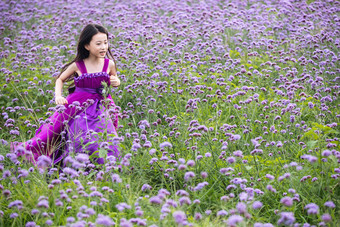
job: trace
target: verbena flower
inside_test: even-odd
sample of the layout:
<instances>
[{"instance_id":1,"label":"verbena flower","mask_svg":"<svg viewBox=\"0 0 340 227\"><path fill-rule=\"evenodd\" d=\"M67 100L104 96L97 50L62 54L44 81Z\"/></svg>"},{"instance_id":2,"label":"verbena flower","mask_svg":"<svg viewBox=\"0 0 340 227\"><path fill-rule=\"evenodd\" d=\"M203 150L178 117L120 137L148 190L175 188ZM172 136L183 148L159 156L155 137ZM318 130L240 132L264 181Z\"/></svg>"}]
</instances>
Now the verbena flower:
<instances>
[{"instance_id":1,"label":"verbena flower","mask_svg":"<svg viewBox=\"0 0 340 227\"><path fill-rule=\"evenodd\" d=\"M49 204L47 200L43 199L44 200L39 201L37 205L37 207L42 207L47 209L48 207L49 209Z\"/></svg>"},{"instance_id":2,"label":"verbena flower","mask_svg":"<svg viewBox=\"0 0 340 227\"><path fill-rule=\"evenodd\" d=\"M323 217L321 217L323 221L327 223L332 221L332 218L330 214L326 213L321 216Z\"/></svg>"},{"instance_id":3,"label":"verbena flower","mask_svg":"<svg viewBox=\"0 0 340 227\"><path fill-rule=\"evenodd\" d=\"M28 227L35 227L38 225L33 221L29 221L31 222L27 222L25 226Z\"/></svg>"},{"instance_id":4,"label":"verbena flower","mask_svg":"<svg viewBox=\"0 0 340 227\"><path fill-rule=\"evenodd\" d=\"M309 203L311 204L307 204L304 208L305 209L307 209L307 213L310 215L311 214L318 214L319 212L319 206L314 203Z\"/></svg>"},{"instance_id":5,"label":"verbena flower","mask_svg":"<svg viewBox=\"0 0 340 227\"><path fill-rule=\"evenodd\" d=\"M50 166L52 162L51 158L47 156L43 155L42 155L38 157L37 162L37 166L40 168L46 168Z\"/></svg>"},{"instance_id":6,"label":"verbena flower","mask_svg":"<svg viewBox=\"0 0 340 227\"><path fill-rule=\"evenodd\" d=\"M332 202L334 201L328 201L324 203L324 206L331 208L335 208L336 207L334 203Z\"/></svg>"},{"instance_id":7,"label":"verbena flower","mask_svg":"<svg viewBox=\"0 0 340 227\"><path fill-rule=\"evenodd\" d=\"M160 144L160 148L164 148L167 147L171 148L172 146L173 145L169 142L164 142Z\"/></svg>"},{"instance_id":8,"label":"verbena flower","mask_svg":"<svg viewBox=\"0 0 340 227\"><path fill-rule=\"evenodd\" d=\"M240 214L245 214L247 211L247 207L245 203L241 202L239 202L236 206L237 209Z\"/></svg>"},{"instance_id":9,"label":"verbena flower","mask_svg":"<svg viewBox=\"0 0 340 227\"><path fill-rule=\"evenodd\" d=\"M195 177L195 173L190 171L191 172L186 172L184 176L184 180L187 181L188 181Z\"/></svg>"},{"instance_id":10,"label":"verbena flower","mask_svg":"<svg viewBox=\"0 0 340 227\"><path fill-rule=\"evenodd\" d=\"M183 224L186 220L187 219L186 214L182 211L176 211L173 213L173 217L176 223L179 224Z\"/></svg>"},{"instance_id":11,"label":"verbena flower","mask_svg":"<svg viewBox=\"0 0 340 227\"><path fill-rule=\"evenodd\" d=\"M263 205L262 202L258 201L254 201L252 205L253 209L258 209L262 208Z\"/></svg>"},{"instance_id":12,"label":"verbena flower","mask_svg":"<svg viewBox=\"0 0 340 227\"><path fill-rule=\"evenodd\" d=\"M294 224L295 220L294 214L291 212L281 212L280 214L280 218L277 223L279 225L285 225L289 226L293 224Z\"/></svg>"},{"instance_id":13,"label":"verbena flower","mask_svg":"<svg viewBox=\"0 0 340 227\"><path fill-rule=\"evenodd\" d=\"M244 222L243 221L243 217L238 215L231 215L227 220L228 225L232 227L236 227L238 223Z\"/></svg>"},{"instance_id":14,"label":"verbena flower","mask_svg":"<svg viewBox=\"0 0 340 227\"><path fill-rule=\"evenodd\" d=\"M180 207L181 206L183 206L185 204L190 205L191 203L191 202L190 198L189 198L185 196L183 198L182 196L179 200Z\"/></svg>"},{"instance_id":15,"label":"verbena flower","mask_svg":"<svg viewBox=\"0 0 340 227\"><path fill-rule=\"evenodd\" d=\"M147 184L143 184L142 188L140 189L143 191L150 190L153 188L151 186Z\"/></svg>"},{"instance_id":16,"label":"verbena flower","mask_svg":"<svg viewBox=\"0 0 340 227\"><path fill-rule=\"evenodd\" d=\"M162 201L158 196L154 196L149 199L149 200L151 204L161 204L162 202Z\"/></svg>"},{"instance_id":17,"label":"verbena flower","mask_svg":"<svg viewBox=\"0 0 340 227\"><path fill-rule=\"evenodd\" d=\"M96 220L96 224L106 226L111 226L115 225L115 223L110 217L100 214L99 214Z\"/></svg>"},{"instance_id":18,"label":"verbena flower","mask_svg":"<svg viewBox=\"0 0 340 227\"><path fill-rule=\"evenodd\" d=\"M22 206L23 204L24 203L20 200L16 200L12 202L8 205L8 208L17 207L17 208Z\"/></svg>"},{"instance_id":19,"label":"verbena flower","mask_svg":"<svg viewBox=\"0 0 340 227\"><path fill-rule=\"evenodd\" d=\"M121 183L122 181L122 180L118 174L113 174L112 177L112 182L117 183Z\"/></svg>"},{"instance_id":20,"label":"verbena flower","mask_svg":"<svg viewBox=\"0 0 340 227\"><path fill-rule=\"evenodd\" d=\"M285 196L287 197L283 197L280 201L280 203L284 205L284 206L291 207L293 204L293 199L291 197Z\"/></svg>"},{"instance_id":21,"label":"verbena flower","mask_svg":"<svg viewBox=\"0 0 340 227\"><path fill-rule=\"evenodd\" d=\"M225 210L221 210L217 212L217 216L224 216L228 215L228 212Z\"/></svg>"}]
</instances>

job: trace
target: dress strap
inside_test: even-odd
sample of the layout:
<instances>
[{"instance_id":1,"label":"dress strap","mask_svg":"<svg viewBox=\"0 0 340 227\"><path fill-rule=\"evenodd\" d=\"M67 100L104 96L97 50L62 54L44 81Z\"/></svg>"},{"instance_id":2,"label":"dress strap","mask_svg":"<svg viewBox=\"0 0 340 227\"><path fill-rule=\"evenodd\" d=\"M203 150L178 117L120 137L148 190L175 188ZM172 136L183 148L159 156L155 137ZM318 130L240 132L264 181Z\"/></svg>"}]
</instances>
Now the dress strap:
<instances>
[{"instance_id":1,"label":"dress strap","mask_svg":"<svg viewBox=\"0 0 340 227\"><path fill-rule=\"evenodd\" d=\"M82 74L85 73L87 73L87 69L86 68L83 60L82 59L78 61L77 60L76 64Z\"/></svg>"},{"instance_id":2,"label":"dress strap","mask_svg":"<svg viewBox=\"0 0 340 227\"><path fill-rule=\"evenodd\" d=\"M109 63L109 59L107 57L104 61L104 66L102 72L107 72L108 67Z\"/></svg>"}]
</instances>

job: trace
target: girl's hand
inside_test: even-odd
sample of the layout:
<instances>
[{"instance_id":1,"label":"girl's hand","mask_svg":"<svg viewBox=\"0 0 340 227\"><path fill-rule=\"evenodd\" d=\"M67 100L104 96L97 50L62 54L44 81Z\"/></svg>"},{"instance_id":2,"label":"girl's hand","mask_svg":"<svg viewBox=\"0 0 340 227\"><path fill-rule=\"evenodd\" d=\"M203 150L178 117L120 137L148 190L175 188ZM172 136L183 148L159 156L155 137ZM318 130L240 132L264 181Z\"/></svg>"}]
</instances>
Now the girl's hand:
<instances>
[{"instance_id":1,"label":"girl's hand","mask_svg":"<svg viewBox=\"0 0 340 227\"><path fill-rule=\"evenodd\" d=\"M57 105L63 105L68 104L68 102L64 97L60 96L56 96L55 101Z\"/></svg>"},{"instance_id":2,"label":"girl's hand","mask_svg":"<svg viewBox=\"0 0 340 227\"><path fill-rule=\"evenodd\" d=\"M112 75L111 74L110 79L111 86L116 87L118 87L120 84L120 79L116 76Z\"/></svg>"}]
</instances>

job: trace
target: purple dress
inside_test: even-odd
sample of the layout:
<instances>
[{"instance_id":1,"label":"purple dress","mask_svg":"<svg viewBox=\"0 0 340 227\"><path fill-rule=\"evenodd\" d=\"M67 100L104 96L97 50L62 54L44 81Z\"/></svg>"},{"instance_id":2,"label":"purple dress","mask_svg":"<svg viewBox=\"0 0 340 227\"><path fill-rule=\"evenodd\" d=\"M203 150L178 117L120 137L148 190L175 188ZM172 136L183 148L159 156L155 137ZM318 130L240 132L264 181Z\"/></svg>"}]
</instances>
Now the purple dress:
<instances>
[{"instance_id":1,"label":"purple dress","mask_svg":"<svg viewBox=\"0 0 340 227\"><path fill-rule=\"evenodd\" d=\"M35 136L25 144L21 144L26 150L31 151L34 160L30 161L37 161L38 157L42 155L50 156L55 164L64 159L70 152L91 154L95 151L99 151L99 148L107 150L108 155L120 156L117 147L119 142L116 130L118 123L118 118L117 109L110 95L105 99L102 93L102 82L106 82L110 87L110 77L107 72L109 59L105 59L102 72L92 73L88 73L83 60L76 62L77 66L82 74L74 78L75 86L75 91L66 97L68 104L64 105L58 105L54 114L49 118L45 122L37 131ZM104 163L104 158L96 158L97 162L100 164ZM108 142L102 142L99 144L98 140Z\"/></svg>"}]
</instances>

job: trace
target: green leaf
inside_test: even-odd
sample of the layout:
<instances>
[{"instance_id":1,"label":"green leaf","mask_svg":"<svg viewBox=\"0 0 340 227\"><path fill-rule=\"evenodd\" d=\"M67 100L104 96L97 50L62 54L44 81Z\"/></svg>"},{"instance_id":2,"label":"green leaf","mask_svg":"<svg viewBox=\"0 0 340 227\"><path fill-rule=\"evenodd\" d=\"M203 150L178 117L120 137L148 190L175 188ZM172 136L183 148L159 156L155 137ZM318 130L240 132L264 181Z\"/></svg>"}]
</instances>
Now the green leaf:
<instances>
[{"instance_id":1,"label":"green leaf","mask_svg":"<svg viewBox=\"0 0 340 227\"><path fill-rule=\"evenodd\" d=\"M246 170L250 170L254 167L251 166L245 166Z\"/></svg>"},{"instance_id":2,"label":"green leaf","mask_svg":"<svg viewBox=\"0 0 340 227\"><path fill-rule=\"evenodd\" d=\"M309 141L305 144L307 144L307 146L309 149L314 148L318 141Z\"/></svg>"},{"instance_id":3,"label":"green leaf","mask_svg":"<svg viewBox=\"0 0 340 227\"><path fill-rule=\"evenodd\" d=\"M101 158L105 158L107 155L107 150L103 149L99 149L99 157Z\"/></svg>"}]
</instances>

